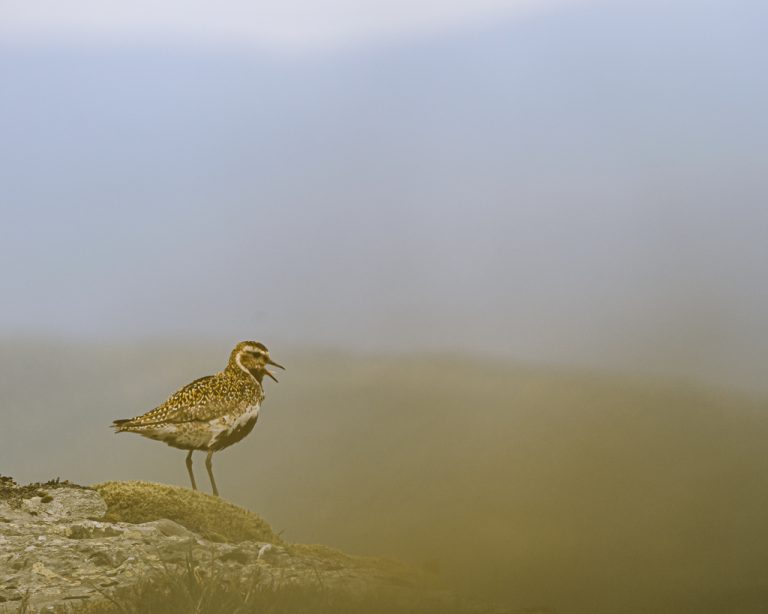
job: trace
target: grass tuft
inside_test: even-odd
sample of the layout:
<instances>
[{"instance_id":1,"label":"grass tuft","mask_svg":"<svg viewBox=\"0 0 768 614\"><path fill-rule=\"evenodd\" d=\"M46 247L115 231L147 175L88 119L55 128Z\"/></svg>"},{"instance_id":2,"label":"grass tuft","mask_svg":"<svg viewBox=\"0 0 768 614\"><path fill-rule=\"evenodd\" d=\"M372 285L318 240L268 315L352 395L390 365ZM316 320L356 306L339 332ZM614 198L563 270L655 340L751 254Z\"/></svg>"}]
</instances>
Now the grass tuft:
<instances>
[{"instance_id":1,"label":"grass tuft","mask_svg":"<svg viewBox=\"0 0 768 614\"><path fill-rule=\"evenodd\" d=\"M103 592L111 606L108 611L123 614L512 614L509 610L481 607L454 599L438 598L412 592L404 602L401 594L380 590L356 594L344 590L327 588L319 576L315 583L298 585L283 577L273 575L259 567L254 567L250 574L238 580L227 578L213 566L213 561L208 565L197 562L189 555L184 565L167 567L159 579L144 583L129 591L116 595ZM98 611L103 614L107 611L102 607Z\"/></svg>"}]
</instances>

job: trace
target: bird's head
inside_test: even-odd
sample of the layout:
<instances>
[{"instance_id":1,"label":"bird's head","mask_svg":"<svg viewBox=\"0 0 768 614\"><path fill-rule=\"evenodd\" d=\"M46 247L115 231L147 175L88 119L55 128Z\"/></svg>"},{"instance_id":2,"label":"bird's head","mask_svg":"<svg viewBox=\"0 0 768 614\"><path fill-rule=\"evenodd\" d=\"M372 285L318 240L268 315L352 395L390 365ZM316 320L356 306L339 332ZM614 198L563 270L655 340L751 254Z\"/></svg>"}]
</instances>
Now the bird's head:
<instances>
[{"instance_id":1,"label":"bird's head","mask_svg":"<svg viewBox=\"0 0 768 614\"><path fill-rule=\"evenodd\" d=\"M278 381L274 374L267 367L270 365L280 369L284 369L284 367L271 359L268 350L262 343L253 341L244 341L239 343L233 350L230 357L229 367L242 370L250 374L261 382L265 374L277 382Z\"/></svg>"}]
</instances>

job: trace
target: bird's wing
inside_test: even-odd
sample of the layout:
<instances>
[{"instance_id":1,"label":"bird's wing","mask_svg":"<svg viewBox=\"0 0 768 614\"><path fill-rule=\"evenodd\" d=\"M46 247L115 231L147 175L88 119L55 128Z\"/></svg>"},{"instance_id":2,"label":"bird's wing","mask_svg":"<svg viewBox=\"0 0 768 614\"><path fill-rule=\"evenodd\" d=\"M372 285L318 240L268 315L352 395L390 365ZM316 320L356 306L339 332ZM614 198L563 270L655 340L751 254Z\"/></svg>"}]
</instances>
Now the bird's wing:
<instances>
[{"instance_id":1,"label":"bird's wing","mask_svg":"<svg viewBox=\"0 0 768 614\"><path fill-rule=\"evenodd\" d=\"M238 382L226 377L214 376L207 376L196 380L174 393L167 401L150 411L127 422L124 426L147 426L155 424L178 423L211 420L226 413L232 409L233 399L240 398Z\"/></svg>"}]
</instances>

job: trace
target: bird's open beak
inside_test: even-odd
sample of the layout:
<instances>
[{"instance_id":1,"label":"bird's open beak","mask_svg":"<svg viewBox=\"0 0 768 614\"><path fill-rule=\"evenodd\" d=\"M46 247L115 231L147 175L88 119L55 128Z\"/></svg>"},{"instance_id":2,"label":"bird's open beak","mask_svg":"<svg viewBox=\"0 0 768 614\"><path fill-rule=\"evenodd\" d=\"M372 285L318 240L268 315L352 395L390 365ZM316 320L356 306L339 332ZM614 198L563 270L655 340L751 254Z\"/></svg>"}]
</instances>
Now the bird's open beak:
<instances>
[{"instance_id":1,"label":"bird's open beak","mask_svg":"<svg viewBox=\"0 0 768 614\"><path fill-rule=\"evenodd\" d=\"M285 370L285 367L284 367L278 363L277 363L270 358L268 359L267 360L267 364L274 366L283 370ZM278 382L278 380L272 372L265 368L264 370L266 374L276 382Z\"/></svg>"}]
</instances>

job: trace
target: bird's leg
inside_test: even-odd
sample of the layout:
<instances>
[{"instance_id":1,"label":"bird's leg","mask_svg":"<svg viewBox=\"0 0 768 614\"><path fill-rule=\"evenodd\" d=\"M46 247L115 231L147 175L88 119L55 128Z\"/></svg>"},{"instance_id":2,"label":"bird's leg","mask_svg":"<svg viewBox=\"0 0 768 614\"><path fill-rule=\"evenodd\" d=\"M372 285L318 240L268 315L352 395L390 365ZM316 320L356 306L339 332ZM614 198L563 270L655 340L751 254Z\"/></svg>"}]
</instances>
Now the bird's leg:
<instances>
[{"instance_id":1,"label":"bird's leg","mask_svg":"<svg viewBox=\"0 0 768 614\"><path fill-rule=\"evenodd\" d=\"M186 458L186 465L189 475L191 481L192 489L197 490L195 479L193 472L192 465L192 454L193 450L190 450Z\"/></svg>"},{"instance_id":2,"label":"bird's leg","mask_svg":"<svg viewBox=\"0 0 768 614\"><path fill-rule=\"evenodd\" d=\"M212 470L212 460L213 450L210 450L207 455L205 463L209 476L212 488L213 495L218 497L219 495L214 477Z\"/></svg>"}]
</instances>

